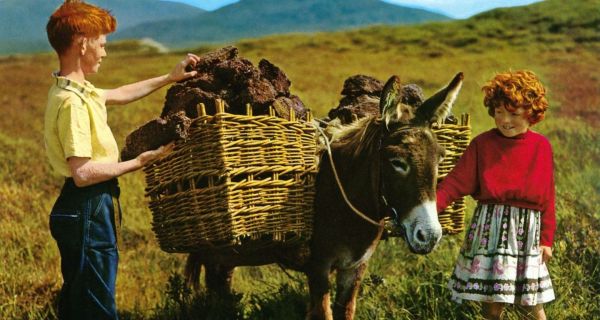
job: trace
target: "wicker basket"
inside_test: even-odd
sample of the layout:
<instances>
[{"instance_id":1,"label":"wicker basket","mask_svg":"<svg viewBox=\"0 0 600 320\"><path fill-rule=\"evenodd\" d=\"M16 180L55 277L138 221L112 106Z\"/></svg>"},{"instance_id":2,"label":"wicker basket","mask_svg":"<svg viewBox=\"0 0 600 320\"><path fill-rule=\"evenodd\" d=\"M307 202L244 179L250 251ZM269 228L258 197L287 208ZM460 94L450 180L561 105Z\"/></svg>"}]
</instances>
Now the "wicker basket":
<instances>
[{"instance_id":1,"label":"wicker basket","mask_svg":"<svg viewBox=\"0 0 600 320\"><path fill-rule=\"evenodd\" d=\"M438 169L438 182L442 181L445 176L450 172L463 153L469 143L471 134L470 119L469 114L461 114L460 121L456 124L443 124L439 127L434 127L433 131L435 132L439 143L445 148L446 154ZM461 198L450 205L441 213L439 213L438 217L444 233L449 234L453 234L458 233L464 230L465 203L465 199Z\"/></svg>"},{"instance_id":2,"label":"wicker basket","mask_svg":"<svg viewBox=\"0 0 600 320\"><path fill-rule=\"evenodd\" d=\"M153 228L162 250L169 252L192 252L204 249L230 247L258 248L278 243L292 243L309 239L312 231L313 205L315 192L314 183L317 169L315 129L310 124L310 114L308 121L298 121L292 111L289 120L276 117L273 112L267 116L252 116L250 107L246 116L224 113L223 102L217 101L217 115L205 115L204 106L199 107L199 117L193 120L187 140L178 141L173 152L164 158L145 166L147 188L145 193L150 199L150 208L153 214Z\"/></svg>"}]
</instances>

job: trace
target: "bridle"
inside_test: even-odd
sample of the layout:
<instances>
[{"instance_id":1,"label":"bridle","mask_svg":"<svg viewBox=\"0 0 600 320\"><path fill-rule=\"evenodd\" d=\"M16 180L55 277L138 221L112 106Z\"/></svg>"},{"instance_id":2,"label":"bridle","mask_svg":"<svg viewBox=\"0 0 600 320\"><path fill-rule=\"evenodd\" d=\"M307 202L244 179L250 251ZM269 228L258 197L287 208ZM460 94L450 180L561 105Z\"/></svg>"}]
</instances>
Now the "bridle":
<instances>
[{"instance_id":1,"label":"bridle","mask_svg":"<svg viewBox=\"0 0 600 320\"><path fill-rule=\"evenodd\" d=\"M385 186L383 182L381 170L381 162L379 165L379 182L380 180L379 198L383 206L383 211L386 213L382 216L385 217L389 216L392 224L391 228L396 229L400 228L401 224L400 217L397 210L387 201L386 195ZM394 132L402 132L417 131L421 130L421 128L408 125L403 125L399 127L394 129ZM382 131L380 134L378 150L381 152L383 148L383 139L384 135ZM383 125L381 129L383 131Z\"/></svg>"},{"instance_id":2,"label":"bridle","mask_svg":"<svg viewBox=\"0 0 600 320\"><path fill-rule=\"evenodd\" d=\"M385 227L385 221L378 222L369 217L358 209L353 206L345 192L334 163L331 148L331 143L329 139L317 123L314 126L324 139L331 167L339 189L345 202L354 213L369 223L378 227ZM384 206L384 211L385 213L382 218L386 217L388 211L394 227L401 225L400 224L400 219L397 210L392 206L390 206L385 196L385 190L382 177L381 168L381 163L379 163L378 169L379 171L378 176L380 183L379 192L379 196L378 198ZM402 131L408 131L419 130L419 128L410 126L409 125L394 129L395 132ZM383 146L383 126L382 126L379 139L378 147L378 151L381 151ZM318 120L316 120L322 122L324 121Z\"/></svg>"}]
</instances>

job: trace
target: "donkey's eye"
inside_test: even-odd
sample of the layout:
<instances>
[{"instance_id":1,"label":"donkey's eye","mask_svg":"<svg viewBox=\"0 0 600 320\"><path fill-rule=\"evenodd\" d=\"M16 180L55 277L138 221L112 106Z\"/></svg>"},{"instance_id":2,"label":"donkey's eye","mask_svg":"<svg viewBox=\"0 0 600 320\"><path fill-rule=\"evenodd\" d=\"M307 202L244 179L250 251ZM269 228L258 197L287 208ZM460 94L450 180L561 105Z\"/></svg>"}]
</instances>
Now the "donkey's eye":
<instances>
[{"instance_id":1,"label":"donkey's eye","mask_svg":"<svg viewBox=\"0 0 600 320\"><path fill-rule=\"evenodd\" d=\"M409 170L410 172L410 167L409 165L404 159L400 158L393 158L395 159L390 159L390 161L395 170L400 173L404 175L408 174Z\"/></svg>"}]
</instances>

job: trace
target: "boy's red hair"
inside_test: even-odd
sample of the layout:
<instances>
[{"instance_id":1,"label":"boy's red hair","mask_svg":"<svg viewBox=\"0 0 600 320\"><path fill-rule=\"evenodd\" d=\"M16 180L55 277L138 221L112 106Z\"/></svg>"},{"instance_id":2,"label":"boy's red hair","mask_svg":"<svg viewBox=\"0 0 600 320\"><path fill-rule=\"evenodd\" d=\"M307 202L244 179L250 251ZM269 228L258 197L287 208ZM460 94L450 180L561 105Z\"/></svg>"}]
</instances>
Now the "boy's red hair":
<instances>
[{"instance_id":1,"label":"boy's red hair","mask_svg":"<svg viewBox=\"0 0 600 320\"><path fill-rule=\"evenodd\" d=\"M115 17L111 15L110 11L86 3L78 0L67 0L51 15L47 24L46 29L48 38L51 45L59 55L64 53L71 45L75 36L80 35L87 37L94 37L115 32L117 23Z\"/></svg>"},{"instance_id":2,"label":"boy's red hair","mask_svg":"<svg viewBox=\"0 0 600 320\"><path fill-rule=\"evenodd\" d=\"M545 96L546 90L538 78L533 72L525 70L520 71L500 73L482 87L484 94L484 104L488 110L488 114L493 117L497 107L504 107L511 112L518 108L523 108L526 112L530 124L535 124L543 120L548 106L548 102Z\"/></svg>"}]
</instances>

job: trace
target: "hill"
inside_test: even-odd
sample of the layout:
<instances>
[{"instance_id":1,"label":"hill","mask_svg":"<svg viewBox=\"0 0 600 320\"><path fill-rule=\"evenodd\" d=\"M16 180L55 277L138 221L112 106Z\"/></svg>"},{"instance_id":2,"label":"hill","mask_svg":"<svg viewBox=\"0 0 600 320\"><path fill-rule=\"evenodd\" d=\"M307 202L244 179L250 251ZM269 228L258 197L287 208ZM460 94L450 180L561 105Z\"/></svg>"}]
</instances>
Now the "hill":
<instances>
[{"instance_id":1,"label":"hill","mask_svg":"<svg viewBox=\"0 0 600 320\"><path fill-rule=\"evenodd\" d=\"M448 17L423 10L403 7L386 3L379 0L243 0L212 12L186 19L180 19L142 24L123 30L116 34L116 38L132 38L149 37L171 46L181 47L194 45L199 42L224 42L244 38L253 38L269 34L299 32L331 31L375 24L413 24L427 21L448 20Z\"/></svg>"},{"instance_id":2,"label":"hill","mask_svg":"<svg viewBox=\"0 0 600 320\"><path fill-rule=\"evenodd\" d=\"M546 119L532 129L547 136L553 147L557 198L557 229L552 259L548 264L557 299L544 306L548 319L600 319L600 197L600 130L600 31L598 27L600 0L549 0L526 7L495 10L466 20L431 23L411 26L381 26L329 33L281 35L236 42L241 55L256 63L263 57L280 67L292 82L292 90L320 117L338 103L344 79L355 74L367 74L383 80L397 73L404 83L418 83L428 96L444 85L453 74L462 70L466 79L453 110L454 114L471 113L473 136L495 125L482 104L481 87L494 73L510 69L530 69L537 73L548 90L550 105ZM48 215L62 184L62 178L53 176L46 161L43 142L43 117L47 91L51 83L50 73L58 67L54 54L0 57L0 101L3 107L0 123L0 254L5 262L0 267L0 319L56 320L56 299L61 283L59 253L48 229ZM233 280L236 293L226 303L183 288L181 274L185 264L185 255L164 253L158 247L151 226L151 216L144 193L144 173L138 172L120 177L123 222L117 290L117 302L121 319L304 319L308 297L305 276L291 271L284 272L277 266L236 269ZM356 319L394 319L471 320L480 319L480 305L469 303L459 305L452 302L446 286L465 233L443 237L435 251L426 256L411 254L402 239L391 239L380 244L369 263L356 308ZM160 53L139 42L120 42L110 48L99 73L88 79L99 88L109 88L168 72L185 52ZM161 113L167 88L162 88L144 99L126 106L108 107L108 121L120 146L132 130ZM505 319L521 319L525 317L509 306ZM197 47L190 52L201 54L216 47ZM466 220L476 204L469 199Z\"/></svg>"},{"instance_id":3,"label":"hill","mask_svg":"<svg viewBox=\"0 0 600 320\"><path fill-rule=\"evenodd\" d=\"M51 50L46 37L45 27L49 17L52 13L63 1L55 0L2 0L0 4L0 55L5 54L38 52ZM129 0L125 1L115 0L90 0L89 2L111 10L118 22L118 30L127 28L141 23L158 21L168 19L181 19L201 15L204 11L198 8L178 3L156 0Z\"/></svg>"}]
</instances>

